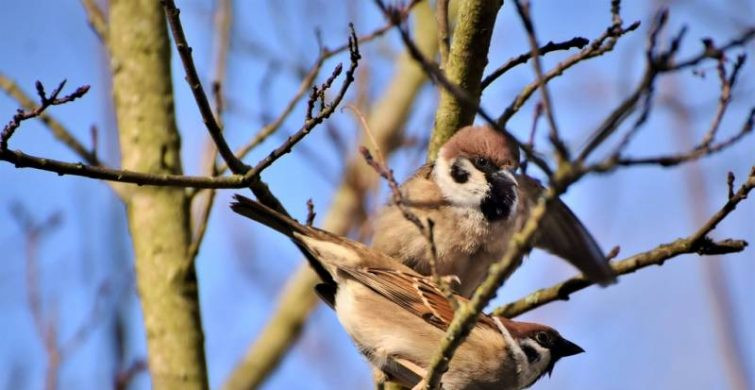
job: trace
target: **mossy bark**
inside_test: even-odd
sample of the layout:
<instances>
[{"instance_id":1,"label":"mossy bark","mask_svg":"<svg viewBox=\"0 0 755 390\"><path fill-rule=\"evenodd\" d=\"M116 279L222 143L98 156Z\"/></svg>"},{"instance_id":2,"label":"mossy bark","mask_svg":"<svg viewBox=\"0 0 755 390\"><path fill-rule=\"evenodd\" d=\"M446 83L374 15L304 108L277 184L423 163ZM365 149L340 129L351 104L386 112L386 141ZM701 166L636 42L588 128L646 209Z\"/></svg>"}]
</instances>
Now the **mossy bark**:
<instances>
[{"instance_id":1,"label":"mossy bark","mask_svg":"<svg viewBox=\"0 0 755 390\"><path fill-rule=\"evenodd\" d=\"M134 251L137 283L147 336L149 369L154 389L204 389L208 387L204 351L204 338L201 325L197 281L193 262L188 255L190 240L189 215L189 201L183 188L143 186L130 188L126 199L127 215ZM156 174L181 174L180 138L175 121L170 62L170 45L164 15L159 1L151 0L111 0L108 32L113 76L113 90L118 127L123 169Z\"/></svg>"},{"instance_id":2,"label":"mossy bark","mask_svg":"<svg viewBox=\"0 0 755 390\"><path fill-rule=\"evenodd\" d=\"M484 69L487 64L487 59L490 42L497 14L502 4L501 0L470 0L461 2L458 6L458 14L455 28L453 32L448 60L444 65L445 74L450 81L457 84L472 97L475 103L479 103L481 90L480 85ZM435 124L428 149L428 160L434 160L441 145L460 128L473 122L476 112L475 107L469 107L464 105L450 93L440 86L441 91L439 103L435 118Z\"/></svg>"}]
</instances>

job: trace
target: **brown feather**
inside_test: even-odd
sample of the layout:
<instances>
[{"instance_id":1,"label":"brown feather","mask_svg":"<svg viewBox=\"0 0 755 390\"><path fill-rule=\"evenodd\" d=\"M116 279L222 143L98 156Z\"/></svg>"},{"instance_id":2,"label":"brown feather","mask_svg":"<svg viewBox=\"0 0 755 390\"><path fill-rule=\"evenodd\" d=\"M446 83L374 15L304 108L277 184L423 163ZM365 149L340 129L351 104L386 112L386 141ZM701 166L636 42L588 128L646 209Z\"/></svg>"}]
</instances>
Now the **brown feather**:
<instances>
[{"instance_id":1,"label":"brown feather","mask_svg":"<svg viewBox=\"0 0 755 390\"><path fill-rule=\"evenodd\" d=\"M592 280L604 285L615 282L615 275L600 247L594 238L566 204L559 199L554 199L549 209L540 225L540 229L534 239L533 245L543 249L568 261ZM544 189L535 179L522 175L517 175L516 178L519 184L519 189L522 193L521 199L527 199L532 206Z\"/></svg>"},{"instance_id":2,"label":"brown feather","mask_svg":"<svg viewBox=\"0 0 755 390\"><path fill-rule=\"evenodd\" d=\"M518 167L519 153L518 147L511 140L507 134L501 133L488 126L466 126L458 131L444 144L443 148L444 158L450 159L461 156L481 156L490 159L494 164L500 168L505 167Z\"/></svg>"},{"instance_id":3,"label":"brown feather","mask_svg":"<svg viewBox=\"0 0 755 390\"><path fill-rule=\"evenodd\" d=\"M454 314L454 309L451 303L435 285L430 278L407 273L391 269L371 268L363 268L359 269L342 269L353 278L389 300L397 304L409 312L423 319L428 323L445 331L453 320ZM478 323L493 329L498 329L491 317L482 313ZM467 304L468 300L455 294L457 302Z\"/></svg>"}]
</instances>

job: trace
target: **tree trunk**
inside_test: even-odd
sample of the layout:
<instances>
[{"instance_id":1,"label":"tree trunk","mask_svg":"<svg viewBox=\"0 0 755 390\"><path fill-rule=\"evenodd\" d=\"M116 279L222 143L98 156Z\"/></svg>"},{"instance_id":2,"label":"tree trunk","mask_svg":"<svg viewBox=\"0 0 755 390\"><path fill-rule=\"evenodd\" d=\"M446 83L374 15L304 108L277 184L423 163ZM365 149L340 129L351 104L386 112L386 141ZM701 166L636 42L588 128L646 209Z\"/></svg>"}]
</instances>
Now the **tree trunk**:
<instances>
[{"instance_id":1,"label":"tree trunk","mask_svg":"<svg viewBox=\"0 0 755 390\"><path fill-rule=\"evenodd\" d=\"M133 186L124 198L134 250L137 282L146 329L150 372L154 389L203 389L208 387L204 351L204 340L200 318L197 282L193 261L189 258L187 250L190 244L189 201L183 188ZM152 0L110 0L109 38L115 107L118 127L123 169L156 174L181 174L180 140L175 121L170 66L170 45L164 15L159 2Z\"/></svg>"}]
</instances>

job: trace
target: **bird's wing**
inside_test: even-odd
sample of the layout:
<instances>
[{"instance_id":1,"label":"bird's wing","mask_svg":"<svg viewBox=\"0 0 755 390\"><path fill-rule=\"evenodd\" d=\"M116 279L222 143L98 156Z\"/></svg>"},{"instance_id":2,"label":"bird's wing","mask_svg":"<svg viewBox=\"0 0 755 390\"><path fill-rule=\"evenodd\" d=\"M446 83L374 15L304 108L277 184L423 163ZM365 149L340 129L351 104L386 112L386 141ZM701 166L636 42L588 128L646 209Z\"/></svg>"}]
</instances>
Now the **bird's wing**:
<instances>
[{"instance_id":1,"label":"bird's wing","mask_svg":"<svg viewBox=\"0 0 755 390\"><path fill-rule=\"evenodd\" d=\"M581 222L561 199L555 199L552 203L542 221L534 239L534 246L541 248L558 256L568 261L576 267L590 279L595 282L605 285L615 282L615 275L597 242ZM522 195L520 199L536 200L544 189L536 180L523 175L516 176Z\"/></svg>"},{"instance_id":2,"label":"bird's wing","mask_svg":"<svg viewBox=\"0 0 755 390\"><path fill-rule=\"evenodd\" d=\"M440 289L434 284L430 278L391 269L377 268L351 268L353 269L342 269L353 278L389 300L400 306L405 310L421 318L430 324L446 331L454 316L454 309L452 305ZM495 323L489 316L482 314L478 322L497 330ZM468 300L460 296L455 296L460 303Z\"/></svg>"}]
</instances>

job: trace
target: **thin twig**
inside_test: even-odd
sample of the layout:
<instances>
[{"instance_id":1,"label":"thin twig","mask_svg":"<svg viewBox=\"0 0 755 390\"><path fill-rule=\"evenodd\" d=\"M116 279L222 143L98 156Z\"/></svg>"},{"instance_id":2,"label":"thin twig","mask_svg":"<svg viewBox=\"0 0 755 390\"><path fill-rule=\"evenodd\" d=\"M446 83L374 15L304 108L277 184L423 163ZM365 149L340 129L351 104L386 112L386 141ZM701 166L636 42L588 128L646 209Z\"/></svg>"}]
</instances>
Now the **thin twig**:
<instances>
[{"instance_id":1,"label":"thin twig","mask_svg":"<svg viewBox=\"0 0 755 390\"><path fill-rule=\"evenodd\" d=\"M613 50L619 38L632 31L636 30L639 26L641 22L637 21L625 28L620 25L613 25L607 28L605 32L595 39L585 48L561 62L555 67L543 75L544 81L548 82L552 79L561 75L568 69L577 64L588 59L600 56ZM540 82L536 80L524 87L521 91L504 110L504 111L497 121L501 126L505 126L510 118L517 112L538 88Z\"/></svg>"},{"instance_id":2,"label":"thin twig","mask_svg":"<svg viewBox=\"0 0 755 390\"><path fill-rule=\"evenodd\" d=\"M108 45L108 26L103 12L94 0L81 0L82 5L86 13L89 24L95 33L105 46L107 49Z\"/></svg>"},{"instance_id":3,"label":"thin twig","mask_svg":"<svg viewBox=\"0 0 755 390\"><path fill-rule=\"evenodd\" d=\"M541 102L539 102L535 105L535 109L533 111L533 116L532 125L530 131L529 137L526 145L533 150L535 149L535 141L538 124L540 117L542 116L543 106ZM520 165L523 174L526 173L529 161L525 155L525 159Z\"/></svg>"},{"instance_id":4,"label":"thin twig","mask_svg":"<svg viewBox=\"0 0 755 390\"><path fill-rule=\"evenodd\" d=\"M27 94L12 80L0 74L0 88L19 103L23 109L29 112L35 112L41 109L37 117L43 122L53 135L87 163L94 165L100 164L94 151L94 145L92 151L88 150L80 141L76 139L72 132L56 119L50 115Z\"/></svg>"},{"instance_id":5,"label":"thin twig","mask_svg":"<svg viewBox=\"0 0 755 390\"><path fill-rule=\"evenodd\" d=\"M320 70L325 61L334 56L349 50L351 44L347 43L332 49L328 48L324 45L320 45L320 54L314 64L302 79L298 90L278 117L258 131L250 141L236 151L236 155L239 159L243 159L248 153L263 142L280 128L284 121L294 109L296 105L306 94L310 89ZM389 22L385 25L377 29L370 33L358 37L356 40L360 44L369 42L383 35L393 27L393 23ZM402 20L408 17L412 8L420 2L415 0L406 5L401 11L400 16ZM219 173L224 173L228 166L224 165L219 168Z\"/></svg>"},{"instance_id":6,"label":"thin twig","mask_svg":"<svg viewBox=\"0 0 755 390\"><path fill-rule=\"evenodd\" d=\"M148 367L146 360L142 359L137 359L130 364L127 368L119 372L116 376L114 380L114 389L119 390L124 390L128 389L131 382L138 374L147 371Z\"/></svg>"},{"instance_id":7,"label":"thin twig","mask_svg":"<svg viewBox=\"0 0 755 390\"><path fill-rule=\"evenodd\" d=\"M529 12L530 2L524 4L519 0L515 0L515 5L523 24L529 40L531 48L532 63L539 84L538 88L541 93L541 97L546 118L549 124L550 129L549 138L554 147L557 164L559 164L570 159L569 151L559 134L549 90L544 77L540 58L539 47L533 23Z\"/></svg>"},{"instance_id":8,"label":"thin twig","mask_svg":"<svg viewBox=\"0 0 755 390\"><path fill-rule=\"evenodd\" d=\"M192 50L187 42L180 19L180 12L173 0L161 0L172 34L177 49L183 65L186 76L185 79L191 90L204 123L218 150L218 152L234 173L244 172L248 171L250 167L237 158L231 150L222 134L222 130L218 122L213 113L212 108L202 86L191 54Z\"/></svg>"},{"instance_id":9,"label":"thin twig","mask_svg":"<svg viewBox=\"0 0 755 390\"><path fill-rule=\"evenodd\" d=\"M511 58L484 78L481 83L481 90L483 90L493 82L511 69L517 66L525 63L532 58L532 51L528 51L527 53L520 54L519 56ZM573 48L577 48L581 49L591 41L583 37L575 37L566 41L555 43L552 40L543 46L539 47L537 51L540 56L556 51L564 50L568 50Z\"/></svg>"},{"instance_id":10,"label":"thin twig","mask_svg":"<svg viewBox=\"0 0 755 390\"><path fill-rule=\"evenodd\" d=\"M0 150L0 160L4 160L14 164L16 168L33 168L56 173L60 176L68 174L69 175L85 177L110 181L143 185L200 188L236 188L234 189L248 187L253 180L247 179L240 175L235 175L219 177L191 176L168 174L153 174L88 165L81 163L72 163L30 155L20 151Z\"/></svg>"},{"instance_id":11,"label":"thin twig","mask_svg":"<svg viewBox=\"0 0 755 390\"><path fill-rule=\"evenodd\" d=\"M721 90L716 113L709 129L706 133L698 148L706 148L712 143L720 126L721 121L729 105L731 98L732 87L735 85L738 74L745 62L746 56L741 53L738 57L728 78L727 79L723 56L718 60L717 71L721 85Z\"/></svg>"},{"instance_id":12,"label":"thin twig","mask_svg":"<svg viewBox=\"0 0 755 390\"><path fill-rule=\"evenodd\" d=\"M585 172L607 173L612 171L619 167L625 167L643 165L654 165L664 167L671 167L675 166L719 153L728 148L734 145L747 135L752 132L755 121L755 106L750 111L740 130L725 140L707 146L702 148L696 147L689 151L677 154L653 157L635 158L622 158L615 154L603 161L584 168Z\"/></svg>"},{"instance_id":13,"label":"thin twig","mask_svg":"<svg viewBox=\"0 0 755 390\"><path fill-rule=\"evenodd\" d=\"M40 284L40 274L38 254L40 245L44 236L60 227L61 217L60 213L52 213L44 222L37 222L25 208L19 202L11 205L11 214L24 233L26 256L25 260L26 272L26 289L27 301L32 317L35 330L45 350L47 359L47 366L45 370L45 390L55 390L57 386L60 366L62 362L62 354L58 339L58 323L54 315L45 316L44 312Z\"/></svg>"},{"instance_id":14,"label":"thin twig","mask_svg":"<svg viewBox=\"0 0 755 390\"><path fill-rule=\"evenodd\" d=\"M613 155L620 156L621 152L626 149L634 136L639 131L649 118L653 105L653 101L655 89L654 84L651 82L642 86L642 91L640 95L644 96L642 110L640 114L635 121L629 131L626 132L614 150Z\"/></svg>"},{"instance_id":15,"label":"thin twig","mask_svg":"<svg viewBox=\"0 0 755 390\"><path fill-rule=\"evenodd\" d=\"M313 112L314 108L314 103L318 100L323 101L326 89L329 89L335 79L341 72L342 67L340 65L336 67L330 77L320 86L315 86L309 100L308 118L300 129L286 140L285 142L260 161L251 169L244 174L245 178L252 178L256 177L266 168L283 155L289 153L295 144L305 137L315 127L321 123L333 113L344 97L346 92L355 79L354 75L361 57L359 50L353 25L350 24L350 40L351 44L350 59L350 67L344 74L344 80L340 88L330 102L323 105L315 116Z\"/></svg>"},{"instance_id":16,"label":"thin twig","mask_svg":"<svg viewBox=\"0 0 755 390\"><path fill-rule=\"evenodd\" d=\"M68 103L85 95L88 91L90 87L86 85L80 87L70 94L60 98L58 97L66 83L64 79L53 91L48 97L41 82L37 81L35 84L38 95L40 99L40 105L33 109L27 111L20 109L16 113L5 127L0 135L0 152L7 150L8 142L23 121L38 117L50 106L55 105L60 105Z\"/></svg>"},{"instance_id":17,"label":"thin twig","mask_svg":"<svg viewBox=\"0 0 755 390\"><path fill-rule=\"evenodd\" d=\"M638 101L651 90L658 74L656 62L662 58L666 62L675 54L679 47L679 43L686 30L682 28L675 41L666 52L656 55L657 42L660 32L665 26L668 20L668 9L662 9L655 17L648 36L647 47L645 54L646 64L642 79L632 94L619 104L606 118L591 135L588 142L579 154L577 161L585 161L588 156L612 134L618 129L619 124L627 118L635 108ZM622 143L628 143L631 137L637 129L637 127L629 132Z\"/></svg>"},{"instance_id":18,"label":"thin twig","mask_svg":"<svg viewBox=\"0 0 755 390\"><path fill-rule=\"evenodd\" d=\"M393 202L401 212L403 217L415 226L426 241L430 252L430 260L431 276L433 280L441 289L444 294L452 303L456 307L457 303L452 290L448 284L446 279L440 277L437 271L437 248L435 244L434 233L434 221L428 218L424 223L417 215L409 209L401 192L400 187L393 174L392 169L388 168L384 161L377 161L366 147L361 146L359 150L368 165L373 168L376 172L388 182L392 194Z\"/></svg>"},{"instance_id":19,"label":"thin twig","mask_svg":"<svg viewBox=\"0 0 755 390\"><path fill-rule=\"evenodd\" d=\"M426 241L430 252L430 261L431 275L435 282L455 306L456 300L452 291L444 279L441 278L437 271L437 248L435 244L434 233L434 224L433 220L429 218L423 223L416 214L411 211L407 206L399 185L392 171L388 166L384 156L364 116L357 107L350 105L345 106L352 110L359 120L363 128L365 133L370 140L379 159L375 160L369 150L362 145L359 149L360 153L364 158L367 164L371 167L382 177L388 182L392 195L394 204L398 207L404 218L415 226Z\"/></svg>"},{"instance_id":20,"label":"thin twig","mask_svg":"<svg viewBox=\"0 0 755 390\"><path fill-rule=\"evenodd\" d=\"M700 255L714 255L739 252L745 249L747 242L742 240L731 240L713 241L707 237L723 219L727 217L755 186L755 167L753 167L748 179L742 185L737 192L730 197L721 209L712 216L707 222L691 235L659 246L653 249L611 264L617 275L625 275L651 265L662 265L666 260L683 254L696 253ZM568 300L571 294L592 285L590 281L580 276L534 292L514 302L495 309L493 314L500 315L511 318L557 300Z\"/></svg>"},{"instance_id":21,"label":"thin twig","mask_svg":"<svg viewBox=\"0 0 755 390\"><path fill-rule=\"evenodd\" d=\"M106 280L101 283L97 289L92 306L85 320L79 326L72 336L66 341L60 344L60 354L64 357L69 356L79 348L92 334L97 327L103 323L102 307L103 303L110 293L110 282Z\"/></svg>"},{"instance_id":22,"label":"thin twig","mask_svg":"<svg viewBox=\"0 0 755 390\"><path fill-rule=\"evenodd\" d=\"M298 90L290 100L286 106L274 120L266 125L256 133L254 137L245 145L238 149L235 153L238 158L242 159L250 152L278 130L290 114L291 114L298 103L307 93L310 89L324 63L325 57L321 55L301 82ZM223 165L218 169L218 173L224 173L227 169L227 165Z\"/></svg>"},{"instance_id":23,"label":"thin twig","mask_svg":"<svg viewBox=\"0 0 755 390\"><path fill-rule=\"evenodd\" d=\"M634 109L637 102L643 95L652 90L652 85L658 75L665 73L678 71L690 66L696 65L706 59L711 58L720 59L727 50L745 44L755 37L755 30L749 30L719 48L715 48L711 40L706 44L701 52L687 60L677 63L674 57L679 51L682 39L687 31L683 26L672 40L669 48L656 54L657 38L669 18L667 10L662 10L657 16L648 39L648 47L646 51L646 68L642 80L638 85L633 94L622 102L590 136L590 140L580 153L577 160L584 162L591 152L606 139L617 130L618 126ZM716 120L714 120L709 131L714 136L718 125ZM705 151L717 148L705 148L702 142L700 146L702 151L697 156L705 155ZM738 72L736 63L737 73L733 71L734 81ZM737 63L745 60L738 58ZM630 164L631 162L623 161Z\"/></svg>"},{"instance_id":24,"label":"thin twig","mask_svg":"<svg viewBox=\"0 0 755 390\"><path fill-rule=\"evenodd\" d=\"M223 86L226 81L227 65L230 49L230 35L233 21L232 12L232 0L220 0L217 5L215 19L216 41L215 69L212 83L214 99L214 116L218 121L219 126L223 129L223 117L224 109ZM209 223L209 219L217 191L209 190L204 194L204 198L191 197L193 202L202 201L197 218L193 221L194 233L188 251L189 258L195 258L198 253ZM212 142L206 142L206 166L204 170L208 176L218 176L217 158L218 149Z\"/></svg>"},{"instance_id":25,"label":"thin twig","mask_svg":"<svg viewBox=\"0 0 755 390\"><path fill-rule=\"evenodd\" d=\"M683 61L663 63L660 70L664 72L675 71L681 70L690 67L695 66L706 59L713 58L713 59L718 58L731 49L737 47L743 46L755 38L755 27L750 27L737 37L720 46L716 47L711 45L704 45L702 52Z\"/></svg>"}]
</instances>

